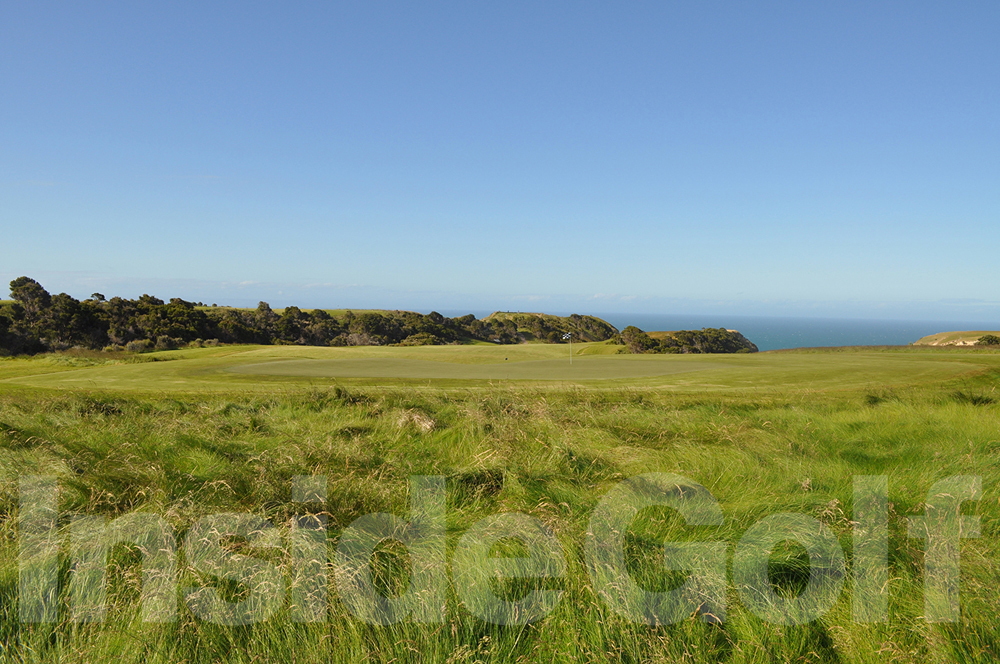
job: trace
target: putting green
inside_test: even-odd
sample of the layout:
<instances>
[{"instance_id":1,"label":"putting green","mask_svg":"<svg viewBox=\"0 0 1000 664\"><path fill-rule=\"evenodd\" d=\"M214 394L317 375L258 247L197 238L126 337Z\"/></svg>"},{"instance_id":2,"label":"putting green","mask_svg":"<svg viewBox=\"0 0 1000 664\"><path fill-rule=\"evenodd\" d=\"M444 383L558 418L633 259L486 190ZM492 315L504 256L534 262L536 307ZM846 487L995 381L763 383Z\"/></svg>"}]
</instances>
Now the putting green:
<instances>
[{"instance_id":1,"label":"putting green","mask_svg":"<svg viewBox=\"0 0 1000 664\"><path fill-rule=\"evenodd\" d=\"M404 358L293 359L241 365L228 368L227 372L264 376L332 378L398 378L423 379L520 380L592 380L653 377L717 368L714 363L690 361L684 358L630 359L618 357L579 357L570 364L567 359L537 360L473 365Z\"/></svg>"}]
</instances>

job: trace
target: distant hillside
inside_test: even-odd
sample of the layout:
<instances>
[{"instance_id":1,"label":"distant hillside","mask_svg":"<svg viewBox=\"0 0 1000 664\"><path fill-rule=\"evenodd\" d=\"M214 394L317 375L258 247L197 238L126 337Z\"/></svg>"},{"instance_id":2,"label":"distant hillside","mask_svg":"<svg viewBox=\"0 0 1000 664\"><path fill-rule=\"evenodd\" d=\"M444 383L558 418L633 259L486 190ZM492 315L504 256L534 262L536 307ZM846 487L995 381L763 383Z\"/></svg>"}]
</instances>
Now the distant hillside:
<instances>
[{"instance_id":1,"label":"distant hillside","mask_svg":"<svg viewBox=\"0 0 1000 664\"><path fill-rule=\"evenodd\" d=\"M498 312L481 321L471 314L450 319L434 311L428 314L395 310L304 310L292 305L275 311L264 301L255 308L230 308L173 298L167 302L147 294L134 300L95 293L82 302L65 293L50 294L40 283L26 276L10 281L11 300L0 304L0 355L21 355L77 347L86 349L139 352L224 343L241 344L284 344L322 346L345 346L424 345L478 343L518 344L529 340L561 344L568 333L574 341L602 341L618 337L618 330L600 318L576 315L565 317L548 315Z\"/></svg>"},{"instance_id":2,"label":"distant hillside","mask_svg":"<svg viewBox=\"0 0 1000 664\"><path fill-rule=\"evenodd\" d=\"M1000 331L952 331L938 333L926 336L914 342L914 345L939 346L974 346L980 338L986 335L992 335L1000 337Z\"/></svg>"},{"instance_id":3,"label":"distant hillside","mask_svg":"<svg viewBox=\"0 0 1000 664\"><path fill-rule=\"evenodd\" d=\"M301 309L306 312L317 311L322 311L334 318L342 319L349 314L356 315L367 313L384 314L388 315L397 314L410 314L415 312L407 310L371 309ZM236 307L215 304L211 305L195 304L195 309L208 312L214 310L231 309L229 310L250 312L254 311L255 307ZM278 315L283 315L285 308L274 308L273 311Z\"/></svg>"},{"instance_id":4,"label":"distant hillside","mask_svg":"<svg viewBox=\"0 0 1000 664\"><path fill-rule=\"evenodd\" d=\"M628 352L672 353L714 353L757 352L757 347L738 332L721 328L647 334L631 326L621 333L613 325L595 316L574 314L563 316L532 312L496 312L480 320L471 314L450 319L434 311L428 314L397 310L302 309L292 305L276 311L263 301L255 308L233 308L171 298L168 302L147 294L135 300L95 293L82 302L65 293L50 294L40 283L26 276L10 281L11 301L0 304L0 355L18 355L73 348L138 352L220 344L281 344L323 346L348 346L425 345L479 343L513 344L524 343L608 342L625 345Z\"/></svg>"},{"instance_id":5,"label":"distant hillside","mask_svg":"<svg viewBox=\"0 0 1000 664\"><path fill-rule=\"evenodd\" d=\"M511 312L495 312L482 320L488 323L512 323L516 326L517 334L526 341L561 342L564 335L568 333L572 334L572 340L585 342L596 341L603 341L614 338L620 332L608 322L594 316L574 314L567 317L563 317L541 313Z\"/></svg>"}]
</instances>

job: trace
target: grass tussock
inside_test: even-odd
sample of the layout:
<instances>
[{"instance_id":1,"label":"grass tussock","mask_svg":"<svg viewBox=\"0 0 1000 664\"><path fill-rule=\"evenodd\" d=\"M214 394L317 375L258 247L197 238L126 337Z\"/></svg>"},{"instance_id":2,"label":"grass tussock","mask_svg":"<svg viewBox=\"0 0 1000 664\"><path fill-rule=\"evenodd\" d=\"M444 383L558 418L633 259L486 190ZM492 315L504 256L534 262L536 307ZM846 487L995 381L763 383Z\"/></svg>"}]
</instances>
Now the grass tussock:
<instances>
[{"instance_id":1,"label":"grass tussock","mask_svg":"<svg viewBox=\"0 0 1000 664\"><path fill-rule=\"evenodd\" d=\"M995 617L1000 610L997 569L1000 552L1000 412L983 384L947 391L938 386L907 390L873 387L822 395L803 393L701 395L637 388L590 390L499 387L487 390L421 390L329 387L254 393L139 395L93 392L5 392L0 401L0 658L14 662L256 662L260 661L403 662L990 662L1000 658ZM67 533L73 516L115 517L136 512L162 515L181 538L201 517L224 512L249 512L273 523L276 539L266 547L235 540L231 549L273 563L291 583L290 527L305 512L324 517L331 562L344 529L364 514L387 513L409 518L412 475L444 475L447 494L447 537L449 557L470 527L490 515L519 511L538 519L559 540L567 565L561 579L520 579L497 591L516 599L535 589L562 591L552 614L531 625L493 625L478 619L451 588L443 623L367 625L350 614L331 578L326 619L316 624L294 622L287 601L265 622L239 627L215 625L193 616L179 596L177 621L159 625L141 620L139 556L135 547L118 546L109 555L106 618L100 623L74 623L64 592L57 623L31 625L17 620L17 479L26 475L52 475L59 480L60 532ZM808 624L793 626L766 623L743 605L730 581L725 622L706 622L694 614L670 626L638 624L614 613L587 576L584 546L589 520L604 495L626 478L648 472L675 473L701 484L717 499L725 517L720 525L691 527L672 508L645 508L631 523L623 538L627 568L640 587L651 592L673 590L685 576L662 568L664 541L722 541L729 555L750 526L781 511L818 518L840 542L851 570L853 475L889 476L889 620L861 625L851 619L851 581L828 612ZM985 499L964 508L982 520L981 538L962 541L961 622L941 625L923 621L923 548L907 531L907 518L923 513L928 488L939 478L960 474L982 475ZM802 547L786 542L771 552L768 576L777 594L795 597L807 584L811 567ZM406 550L389 542L381 544L371 562L374 582L388 598L404 592L412 562ZM299 475L326 475L327 499L318 507L291 503L292 480ZM234 600L247 589L197 572L181 552L181 586L210 586ZM75 574L66 555L59 562L65 589ZM496 550L496 555L521 555L509 541Z\"/></svg>"}]
</instances>

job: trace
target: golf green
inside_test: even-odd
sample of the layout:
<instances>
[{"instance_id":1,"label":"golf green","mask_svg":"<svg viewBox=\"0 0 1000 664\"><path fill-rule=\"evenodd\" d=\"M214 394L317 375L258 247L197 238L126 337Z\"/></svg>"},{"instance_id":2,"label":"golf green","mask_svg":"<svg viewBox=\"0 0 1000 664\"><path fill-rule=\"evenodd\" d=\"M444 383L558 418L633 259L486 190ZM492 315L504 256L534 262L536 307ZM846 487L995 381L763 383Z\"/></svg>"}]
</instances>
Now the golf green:
<instances>
[{"instance_id":1,"label":"golf green","mask_svg":"<svg viewBox=\"0 0 1000 664\"><path fill-rule=\"evenodd\" d=\"M537 360L470 365L450 362L400 358L297 359L248 364L231 367L225 370L234 373L268 376L379 378L443 379L502 380L594 380L661 376L717 368L718 364L684 358L628 359L619 357L583 357L574 359L571 365L567 359Z\"/></svg>"}]
</instances>

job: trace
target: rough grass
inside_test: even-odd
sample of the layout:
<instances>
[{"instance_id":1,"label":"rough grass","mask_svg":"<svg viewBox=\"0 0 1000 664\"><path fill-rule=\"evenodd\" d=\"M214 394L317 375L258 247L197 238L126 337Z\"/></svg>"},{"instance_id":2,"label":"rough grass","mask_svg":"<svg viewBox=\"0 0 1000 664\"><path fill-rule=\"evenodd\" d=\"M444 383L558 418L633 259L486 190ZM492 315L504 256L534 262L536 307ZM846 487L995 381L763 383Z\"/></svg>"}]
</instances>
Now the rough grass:
<instances>
[{"instance_id":1,"label":"rough grass","mask_svg":"<svg viewBox=\"0 0 1000 664\"><path fill-rule=\"evenodd\" d=\"M758 372L759 390L744 385L738 375L715 373L729 385L538 387L530 384L429 388L279 384L247 392L196 383L212 363L244 352L215 350L185 355L203 363L178 374L185 361L75 368L91 377L144 370L144 390L80 389L43 390L9 384L0 394L0 655L6 661L212 662L216 661L687 662L993 662L1000 657L995 617L1000 611L1000 406L991 400L997 377L982 355L924 353L768 355L775 364L737 364L732 372ZM58 625L24 625L17 621L17 478L28 473L58 477L62 529L73 515L116 516L138 511L162 514L180 536L200 517L219 512L251 512L269 519L283 535L303 506L289 502L295 475L326 475L330 481L325 513L331 558L344 528L364 513L386 512L408 517L411 475L441 475L446 478L449 552L472 525L488 515L514 511L535 516L553 530L566 555L566 578L548 582L526 581L522 590L545 582L565 592L553 614L530 626L493 626L474 617L454 594L449 595L445 624L370 626L350 616L331 582L328 620L314 625L294 623L285 609L265 622L238 628L209 624L181 608L179 621L160 626L139 619L137 556L122 546L113 553L109 577L109 613L105 623L74 624L63 606ZM837 535L851 565L852 475L888 475L890 491L890 618L886 624L860 625L851 620L851 584L824 617L799 627L768 624L743 607L731 586L727 620L714 626L692 616L676 625L653 627L632 623L614 614L594 590L584 569L583 541L589 518L601 497L626 477L654 471L680 474L706 486L719 501L726 521L720 526L687 528L670 509L643 511L626 537L630 568L643 588L668 589L678 581L660 569L663 540L722 540L732 549L748 527L770 514L796 511L819 519ZM927 490L938 479L957 474L982 475L984 499L964 509L982 519L982 537L962 541L962 622L932 625L923 620L922 541L907 538L906 517L923 513ZM799 551L787 547L772 556L773 579L794 591L806 573ZM389 547L374 563L376 577L397 588L407 560ZM158 381L186 379L191 390L151 391ZM215 584L183 566L183 584ZM267 559L287 569L287 551L281 547ZM72 577L68 559L62 560L63 582Z\"/></svg>"}]
</instances>

